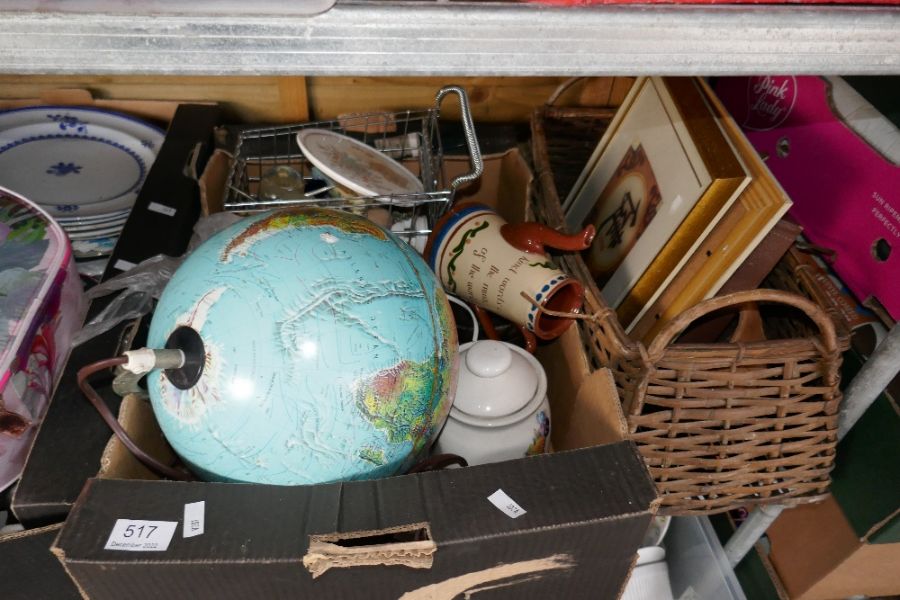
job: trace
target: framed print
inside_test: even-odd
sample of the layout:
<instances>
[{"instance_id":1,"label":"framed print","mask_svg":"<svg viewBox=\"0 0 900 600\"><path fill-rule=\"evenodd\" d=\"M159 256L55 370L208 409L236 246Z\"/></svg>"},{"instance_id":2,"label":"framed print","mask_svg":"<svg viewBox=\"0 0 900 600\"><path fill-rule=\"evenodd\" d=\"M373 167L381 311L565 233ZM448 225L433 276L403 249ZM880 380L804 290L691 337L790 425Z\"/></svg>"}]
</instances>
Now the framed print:
<instances>
[{"instance_id":1,"label":"framed print","mask_svg":"<svg viewBox=\"0 0 900 600\"><path fill-rule=\"evenodd\" d=\"M678 272L751 179L694 78L638 78L563 205L570 231L592 223L597 229L595 243L582 255L606 302L617 311L620 320L626 328L643 309L652 302Z\"/></svg>"},{"instance_id":2,"label":"framed print","mask_svg":"<svg viewBox=\"0 0 900 600\"><path fill-rule=\"evenodd\" d=\"M643 145L639 144L625 148L625 153L587 217L586 222L593 223L602 238L584 253L585 261L595 280L602 285L610 279L656 215L661 199L657 181Z\"/></svg>"},{"instance_id":3,"label":"framed print","mask_svg":"<svg viewBox=\"0 0 900 600\"><path fill-rule=\"evenodd\" d=\"M654 301L646 306L626 329L632 338L649 344L662 327L686 309L717 294L729 279L792 205L791 200L772 175L737 124L711 90L705 84L703 88L726 133L745 163L752 180L680 272Z\"/></svg>"}]
</instances>

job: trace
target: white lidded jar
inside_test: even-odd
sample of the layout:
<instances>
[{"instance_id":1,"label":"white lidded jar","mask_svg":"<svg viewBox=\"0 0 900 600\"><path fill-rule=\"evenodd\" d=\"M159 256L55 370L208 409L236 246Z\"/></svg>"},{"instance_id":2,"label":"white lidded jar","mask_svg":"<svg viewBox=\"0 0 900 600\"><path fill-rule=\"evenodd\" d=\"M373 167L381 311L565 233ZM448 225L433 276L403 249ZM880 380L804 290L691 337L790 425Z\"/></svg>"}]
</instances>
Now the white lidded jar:
<instances>
[{"instance_id":1,"label":"white lidded jar","mask_svg":"<svg viewBox=\"0 0 900 600\"><path fill-rule=\"evenodd\" d=\"M461 360L458 385L450 415L433 451L437 454L457 454L466 459L470 465L475 465L519 458L548 451L550 430L550 409L546 394L547 384L546 374L538 361L526 351L514 345L498 341L484 340L465 344L460 347Z\"/></svg>"}]
</instances>

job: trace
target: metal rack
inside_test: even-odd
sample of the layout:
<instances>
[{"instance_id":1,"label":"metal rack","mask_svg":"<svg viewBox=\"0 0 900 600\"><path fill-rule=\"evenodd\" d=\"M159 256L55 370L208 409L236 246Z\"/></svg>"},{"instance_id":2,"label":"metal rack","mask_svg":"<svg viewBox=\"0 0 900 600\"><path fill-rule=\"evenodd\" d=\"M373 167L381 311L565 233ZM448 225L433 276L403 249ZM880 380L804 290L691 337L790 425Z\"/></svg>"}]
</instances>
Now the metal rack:
<instances>
[{"instance_id":1,"label":"metal rack","mask_svg":"<svg viewBox=\"0 0 900 600\"><path fill-rule=\"evenodd\" d=\"M286 206L317 205L364 214L368 208L387 209L391 223L406 219L410 225L399 234L409 242L422 242L416 245L424 248L424 241L437 219L449 209L458 187L479 177L484 169L466 91L458 86L446 86L438 90L433 108L353 115L334 120L246 129L239 134L228 178L224 206L228 211L251 212ZM394 160L406 162L413 172L417 172L423 191L383 196L361 196L345 191L338 193L334 184L326 181L304 154L296 139L299 133L308 129L322 129L345 135L375 149ZM443 148L439 125L441 103L448 94L458 95L464 137L466 142L471 170L444 185L442 170ZM289 199L266 196L262 191L266 172L285 166L303 178L305 191L318 184L316 188Z\"/></svg>"}]
</instances>

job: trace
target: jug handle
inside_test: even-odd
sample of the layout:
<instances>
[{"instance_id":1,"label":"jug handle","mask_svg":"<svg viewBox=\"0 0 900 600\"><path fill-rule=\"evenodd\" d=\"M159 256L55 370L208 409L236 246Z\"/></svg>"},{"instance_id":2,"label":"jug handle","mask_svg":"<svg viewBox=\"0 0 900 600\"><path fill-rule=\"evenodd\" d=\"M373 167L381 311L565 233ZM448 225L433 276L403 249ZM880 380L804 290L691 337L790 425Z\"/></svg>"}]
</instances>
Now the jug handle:
<instances>
[{"instance_id":1,"label":"jug handle","mask_svg":"<svg viewBox=\"0 0 900 600\"><path fill-rule=\"evenodd\" d=\"M500 341L500 339L491 319L490 315L487 310L476 304L472 303L470 305L474 311L480 323L482 331L487 339Z\"/></svg>"},{"instance_id":2,"label":"jug handle","mask_svg":"<svg viewBox=\"0 0 900 600\"><path fill-rule=\"evenodd\" d=\"M501 341L499 335L494 326L488 311L476 304L470 304L476 314L487 339ZM529 353L533 355L537 347L537 339L534 333L526 328L524 325L517 325L524 339L524 349Z\"/></svg>"},{"instance_id":3,"label":"jug handle","mask_svg":"<svg viewBox=\"0 0 900 600\"><path fill-rule=\"evenodd\" d=\"M596 234L596 230L593 225L589 225L576 234L565 234L543 224L532 222L512 224L508 223L501 226L500 233L506 242L521 251L540 254L546 254L545 247L566 251L579 251L584 250L590 246Z\"/></svg>"}]
</instances>

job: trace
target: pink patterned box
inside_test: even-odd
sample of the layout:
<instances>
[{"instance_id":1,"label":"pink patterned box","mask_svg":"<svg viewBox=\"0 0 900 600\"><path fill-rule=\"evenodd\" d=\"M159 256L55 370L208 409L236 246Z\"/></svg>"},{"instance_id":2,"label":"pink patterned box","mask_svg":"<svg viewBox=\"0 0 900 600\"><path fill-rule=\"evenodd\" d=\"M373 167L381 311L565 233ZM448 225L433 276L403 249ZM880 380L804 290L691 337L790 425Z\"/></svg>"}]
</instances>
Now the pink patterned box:
<instances>
[{"instance_id":1,"label":"pink patterned box","mask_svg":"<svg viewBox=\"0 0 900 600\"><path fill-rule=\"evenodd\" d=\"M832 267L861 301L874 296L896 320L900 317L900 149L900 132L840 78L773 76L720 78L715 89L758 152L767 159L767 165L795 203L789 213L803 226L806 235L813 243L835 251Z\"/></svg>"},{"instance_id":2,"label":"pink patterned box","mask_svg":"<svg viewBox=\"0 0 900 600\"><path fill-rule=\"evenodd\" d=\"M80 280L74 265L70 243L60 226L36 205L8 190L0 187L0 492L16 480L20 474L38 426L45 412L70 350L72 336L81 326L86 304Z\"/></svg>"}]
</instances>

